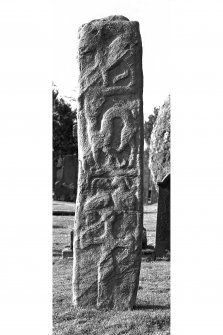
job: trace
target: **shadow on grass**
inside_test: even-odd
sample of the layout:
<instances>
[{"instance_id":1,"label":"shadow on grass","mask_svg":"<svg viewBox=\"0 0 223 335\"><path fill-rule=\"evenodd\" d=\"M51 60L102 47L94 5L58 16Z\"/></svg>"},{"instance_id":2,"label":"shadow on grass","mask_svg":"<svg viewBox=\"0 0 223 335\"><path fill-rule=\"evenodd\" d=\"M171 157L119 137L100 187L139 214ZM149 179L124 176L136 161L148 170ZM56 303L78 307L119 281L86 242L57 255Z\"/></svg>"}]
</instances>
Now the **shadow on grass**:
<instances>
[{"instance_id":1,"label":"shadow on grass","mask_svg":"<svg viewBox=\"0 0 223 335\"><path fill-rule=\"evenodd\" d=\"M134 310L166 310L170 309L170 305L151 305L147 304L147 305L142 304L138 304L134 306L133 309Z\"/></svg>"}]
</instances>

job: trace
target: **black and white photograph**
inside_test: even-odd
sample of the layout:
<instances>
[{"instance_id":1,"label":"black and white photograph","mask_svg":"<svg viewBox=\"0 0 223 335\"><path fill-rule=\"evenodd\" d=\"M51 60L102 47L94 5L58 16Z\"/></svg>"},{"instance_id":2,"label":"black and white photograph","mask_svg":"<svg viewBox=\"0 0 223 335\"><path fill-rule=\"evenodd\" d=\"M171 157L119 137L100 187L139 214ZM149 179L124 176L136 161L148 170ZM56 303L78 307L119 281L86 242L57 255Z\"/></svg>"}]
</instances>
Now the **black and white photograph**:
<instances>
[{"instance_id":1,"label":"black and white photograph","mask_svg":"<svg viewBox=\"0 0 223 335\"><path fill-rule=\"evenodd\" d=\"M149 16L145 15L145 2L134 4L131 0L129 5L116 1L106 6L101 0L87 7L83 4L74 16L74 3L68 2L68 8L61 1L55 4L55 45L52 94L53 98L53 334L144 334L170 334L170 125L171 103L169 72L169 8L167 2L161 16L157 4L152 4ZM167 29L154 28L158 19L162 19ZM58 48L58 40L62 40L64 45Z\"/></svg>"},{"instance_id":2,"label":"black and white photograph","mask_svg":"<svg viewBox=\"0 0 223 335\"><path fill-rule=\"evenodd\" d=\"M0 125L1 161L1 211L0 220L2 229L0 234L1 262L0 291L1 313L0 334L47 335L201 335L220 334L222 330L223 273L222 250L222 195L223 177L222 140L223 46L223 6L220 0L112 0L55 0L49 1L3 0L0 10L1 48L0 70L2 113Z\"/></svg>"}]
</instances>

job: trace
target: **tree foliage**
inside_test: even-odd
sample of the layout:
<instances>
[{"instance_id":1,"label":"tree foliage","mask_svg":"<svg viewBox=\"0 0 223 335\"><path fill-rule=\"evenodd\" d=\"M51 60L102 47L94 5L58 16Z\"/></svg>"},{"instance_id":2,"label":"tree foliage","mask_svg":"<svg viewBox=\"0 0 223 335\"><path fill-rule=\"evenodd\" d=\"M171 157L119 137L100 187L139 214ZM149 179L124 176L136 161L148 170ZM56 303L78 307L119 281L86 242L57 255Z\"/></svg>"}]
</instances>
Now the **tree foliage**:
<instances>
[{"instance_id":1,"label":"tree foliage","mask_svg":"<svg viewBox=\"0 0 223 335\"><path fill-rule=\"evenodd\" d=\"M150 141L151 135L153 128L153 126L156 120L158 115L159 109L158 107L154 107L154 109L153 114L149 115L148 117L148 121L145 121L144 126L144 138L149 148L150 144Z\"/></svg>"},{"instance_id":2,"label":"tree foliage","mask_svg":"<svg viewBox=\"0 0 223 335\"><path fill-rule=\"evenodd\" d=\"M150 140L149 155L150 156L149 161L149 165L154 183L158 191L157 182L162 181L165 176L170 172L170 116L171 111L170 98L170 94L160 109L160 110L153 128Z\"/></svg>"},{"instance_id":3,"label":"tree foliage","mask_svg":"<svg viewBox=\"0 0 223 335\"><path fill-rule=\"evenodd\" d=\"M73 154L77 153L78 149L77 142L77 130L76 124L77 120L76 109L74 110L72 109L70 104L60 97L59 92L55 84L52 91L53 109L53 143L54 157L62 155Z\"/></svg>"}]
</instances>

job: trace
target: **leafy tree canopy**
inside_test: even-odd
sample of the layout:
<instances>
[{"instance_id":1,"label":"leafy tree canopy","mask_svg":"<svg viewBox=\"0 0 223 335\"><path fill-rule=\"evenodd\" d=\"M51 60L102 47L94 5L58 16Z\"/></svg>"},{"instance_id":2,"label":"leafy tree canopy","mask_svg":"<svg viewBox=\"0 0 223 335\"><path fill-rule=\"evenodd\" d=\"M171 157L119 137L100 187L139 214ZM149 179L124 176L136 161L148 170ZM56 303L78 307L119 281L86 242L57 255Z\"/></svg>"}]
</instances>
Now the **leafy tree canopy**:
<instances>
[{"instance_id":1,"label":"leafy tree canopy","mask_svg":"<svg viewBox=\"0 0 223 335\"><path fill-rule=\"evenodd\" d=\"M154 124L157 118L159 112L159 108L158 107L154 107L154 109L153 114L149 115L148 117L148 121L145 121L144 126L144 137L149 149L150 144L150 140L153 127Z\"/></svg>"},{"instance_id":2,"label":"leafy tree canopy","mask_svg":"<svg viewBox=\"0 0 223 335\"><path fill-rule=\"evenodd\" d=\"M171 111L170 98L170 94L160 109L158 116L153 128L150 140L149 155L149 165L155 186L158 192L157 182L162 181L165 176L170 172L170 118Z\"/></svg>"},{"instance_id":3,"label":"leafy tree canopy","mask_svg":"<svg viewBox=\"0 0 223 335\"><path fill-rule=\"evenodd\" d=\"M76 128L77 116L76 109L73 109L69 103L65 99L60 96L58 88L53 84L52 94L53 112L53 143L54 157L57 157L61 155L74 154L78 152L77 139L77 126Z\"/></svg>"}]
</instances>

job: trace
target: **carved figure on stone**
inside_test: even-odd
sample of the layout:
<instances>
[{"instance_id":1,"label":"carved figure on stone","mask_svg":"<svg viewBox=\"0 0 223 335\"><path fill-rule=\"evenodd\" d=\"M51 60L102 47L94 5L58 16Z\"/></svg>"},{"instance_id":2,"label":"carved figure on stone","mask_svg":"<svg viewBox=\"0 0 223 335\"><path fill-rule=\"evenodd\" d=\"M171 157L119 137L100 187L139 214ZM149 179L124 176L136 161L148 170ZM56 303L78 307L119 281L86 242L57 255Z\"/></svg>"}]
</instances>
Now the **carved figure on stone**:
<instances>
[{"instance_id":1,"label":"carved figure on stone","mask_svg":"<svg viewBox=\"0 0 223 335\"><path fill-rule=\"evenodd\" d=\"M86 74L81 78L80 87L83 88L82 93L83 94L96 82L102 80L103 86L108 87L112 81L113 85L125 78L131 74L131 80L128 85L129 86L135 85L136 79L134 57L135 50L133 45L138 43L138 37L134 30L129 31L122 29L121 35L117 37L117 31L105 26L101 27L88 27L90 33L84 35L88 37L80 41L79 52L82 58L82 66L81 70ZM117 74L112 80L109 77L109 71L111 71L120 64L120 61L124 63L126 70L122 73ZM82 29L87 29L84 24L80 30L80 35ZM113 91L113 92L117 91L117 86Z\"/></svg>"},{"instance_id":2,"label":"carved figure on stone","mask_svg":"<svg viewBox=\"0 0 223 335\"><path fill-rule=\"evenodd\" d=\"M112 193L112 197L115 205L115 209L118 210L130 210L132 211L136 209L135 207L137 199L136 198L135 193L137 189L135 185L132 189L130 186L127 177L120 176L122 177L115 177L113 181L112 182L112 186L116 187L116 190Z\"/></svg>"},{"instance_id":3,"label":"carved figure on stone","mask_svg":"<svg viewBox=\"0 0 223 335\"><path fill-rule=\"evenodd\" d=\"M124 101L120 101L119 103L115 103L114 106L105 111L103 114L101 122L101 127L98 131L98 117L97 112L94 117L92 117L93 113L91 114L91 118L88 119L88 130L89 142L92 149L93 158L98 168L100 163L99 157L102 150L108 159L107 163L110 164L112 163L112 156L111 149L113 149L113 155L116 159L115 152L122 152L129 144L131 151L129 157L128 167L131 167L134 161L136 148L134 142L134 138L137 128L138 101L132 101L127 103ZM118 147L114 148L111 145L112 140L114 135L114 119L119 117L122 127L119 135L120 143ZM91 113L94 108L88 112Z\"/></svg>"},{"instance_id":4,"label":"carved figure on stone","mask_svg":"<svg viewBox=\"0 0 223 335\"><path fill-rule=\"evenodd\" d=\"M105 178L97 178L93 180L91 187L91 193L95 193L96 190L96 194L88 196L88 197L84 205L84 211L95 210L95 209L104 208L108 205L111 200L111 195L108 188L110 186L110 182L109 179Z\"/></svg>"}]
</instances>

